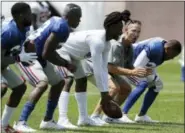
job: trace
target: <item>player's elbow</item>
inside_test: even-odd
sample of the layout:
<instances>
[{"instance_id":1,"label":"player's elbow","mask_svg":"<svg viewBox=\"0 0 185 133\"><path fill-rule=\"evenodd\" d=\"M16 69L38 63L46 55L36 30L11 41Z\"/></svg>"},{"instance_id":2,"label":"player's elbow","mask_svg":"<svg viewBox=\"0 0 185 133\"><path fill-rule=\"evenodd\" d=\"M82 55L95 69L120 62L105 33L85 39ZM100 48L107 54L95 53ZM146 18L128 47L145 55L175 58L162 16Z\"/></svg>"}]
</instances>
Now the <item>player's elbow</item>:
<instances>
[{"instance_id":1,"label":"player's elbow","mask_svg":"<svg viewBox=\"0 0 185 133\"><path fill-rule=\"evenodd\" d=\"M49 58L49 52L45 51L43 51L42 53L42 57L45 61L46 60Z\"/></svg>"},{"instance_id":2,"label":"player's elbow","mask_svg":"<svg viewBox=\"0 0 185 133\"><path fill-rule=\"evenodd\" d=\"M108 64L108 72L114 74L115 74L117 70L116 69L114 65L110 64Z\"/></svg>"}]
</instances>

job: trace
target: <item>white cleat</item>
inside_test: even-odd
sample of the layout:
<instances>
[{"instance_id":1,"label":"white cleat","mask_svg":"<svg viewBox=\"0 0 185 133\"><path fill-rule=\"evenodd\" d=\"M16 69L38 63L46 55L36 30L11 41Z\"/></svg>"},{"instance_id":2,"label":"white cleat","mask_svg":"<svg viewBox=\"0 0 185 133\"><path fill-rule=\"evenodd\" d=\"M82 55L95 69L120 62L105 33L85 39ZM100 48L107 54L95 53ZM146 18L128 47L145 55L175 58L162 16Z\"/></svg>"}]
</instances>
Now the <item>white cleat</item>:
<instances>
[{"instance_id":1,"label":"white cleat","mask_svg":"<svg viewBox=\"0 0 185 133\"><path fill-rule=\"evenodd\" d=\"M121 123L136 123L130 119L129 118L127 115L128 114L123 114L123 116L122 117L118 119L121 125Z\"/></svg>"},{"instance_id":2,"label":"white cleat","mask_svg":"<svg viewBox=\"0 0 185 133\"><path fill-rule=\"evenodd\" d=\"M88 116L86 119L82 120L78 120L78 121L77 125L80 126L104 126L102 124L98 123L90 118Z\"/></svg>"},{"instance_id":3,"label":"white cleat","mask_svg":"<svg viewBox=\"0 0 185 133\"><path fill-rule=\"evenodd\" d=\"M57 124L67 129L77 129L78 127L74 125L67 119L63 120L61 119L60 121L60 118Z\"/></svg>"},{"instance_id":4,"label":"white cleat","mask_svg":"<svg viewBox=\"0 0 185 133\"><path fill-rule=\"evenodd\" d=\"M40 125L40 129L51 129L60 130L64 130L64 127L58 124L53 120L49 120L51 121L42 121Z\"/></svg>"},{"instance_id":5,"label":"white cleat","mask_svg":"<svg viewBox=\"0 0 185 133\"><path fill-rule=\"evenodd\" d=\"M100 123L101 126L101 124L104 125L108 124L108 123L102 120L100 115L96 115L92 114L91 117L91 119L95 121L96 123Z\"/></svg>"},{"instance_id":6,"label":"white cleat","mask_svg":"<svg viewBox=\"0 0 185 133\"><path fill-rule=\"evenodd\" d=\"M15 123L17 122L14 122L13 128L17 131L18 131L22 132L27 133L35 132L38 131L28 126L25 121L18 121L20 122Z\"/></svg>"},{"instance_id":7,"label":"white cleat","mask_svg":"<svg viewBox=\"0 0 185 133\"><path fill-rule=\"evenodd\" d=\"M117 119L111 118L105 115L104 114L102 120L103 120L107 123L111 123L109 124L114 123L119 123L119 119Z\"/></svg>"},{"instance_id":8,"label":"white cleat","mask_svg":"<svg viewBox=\"0 0 185 133\"><path fill-rule=\"evenodd\" d=\"M111 118L105 115L103 117L102 119L104 120L105 122L107 122L107 123L112 123L112 124L135 123L133 121L129 119L129 120L128 119L127 120L123 117L122 118L116 119L115 118ZM127 118L129 118L127 117ZM129 122L128 122L129 121Z\"/></svg>"},{"instance_id":9,"label":"white cleat","mask_svg":"<svg viewBox=\"0 0 185 133\"><path fill-rule=\"evenodd\" d=\"M154 120L153 120L148 116L147 115L141 116L136 115L135 120L137 122L151 123L156 123L160 121Z\"/></svg>"}]
</instances>

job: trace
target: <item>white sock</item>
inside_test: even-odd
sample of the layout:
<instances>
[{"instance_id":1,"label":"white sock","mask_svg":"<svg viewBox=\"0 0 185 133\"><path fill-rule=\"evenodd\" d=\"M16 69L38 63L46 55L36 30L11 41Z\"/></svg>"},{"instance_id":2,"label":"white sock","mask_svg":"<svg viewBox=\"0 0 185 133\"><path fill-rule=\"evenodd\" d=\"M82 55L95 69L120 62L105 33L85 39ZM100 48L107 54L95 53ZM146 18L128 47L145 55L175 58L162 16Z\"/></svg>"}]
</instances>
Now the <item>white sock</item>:
<instances>
[{"instance_id":1,"label":"white sock","mask_svg":"<svg viewBox=\"0 0 185 133\"><path fill-rule=\"evenodd\" d=\"M63 91L62 91L61 95L60 95L58 104L59 106L59 120L62 121L67 119L68 106L69 100L69 92Z\"/></svg>"},{"instance_id":2,"label":"white sock","mask_svg":"<svg viewBox=\"0 0 185 133\"><path fill-rule=\"evenodd\" d=\"M16 109L11 107L10 107L6 105L5 106L2 116L2 126L7 126L9 123L9 121L12 115L14 110Z\"/></svg>"},{"instance_id":3,"label":"white sock","mask_svg":"<svg viewBox=\"0 0 185 133\"><path fill-rule=\"evenodd\" d=\"M87 96L86 92L78 92L80 93L75 93L75 97L77 101L79 113L79 120L83 120L82 121L86 119L88 117L87 108Z\"/></svg>"},{"instance_id":4,"label":"white sock","mask_svg":"<svg viewBox=\"0 0 185 133\"><path fill-rule=\"evenodd\" d=\"M101 116L101 114L94 112L96 113L94 113L91 115L92 117L95 116Z\"/></svg>"}]
</instances>

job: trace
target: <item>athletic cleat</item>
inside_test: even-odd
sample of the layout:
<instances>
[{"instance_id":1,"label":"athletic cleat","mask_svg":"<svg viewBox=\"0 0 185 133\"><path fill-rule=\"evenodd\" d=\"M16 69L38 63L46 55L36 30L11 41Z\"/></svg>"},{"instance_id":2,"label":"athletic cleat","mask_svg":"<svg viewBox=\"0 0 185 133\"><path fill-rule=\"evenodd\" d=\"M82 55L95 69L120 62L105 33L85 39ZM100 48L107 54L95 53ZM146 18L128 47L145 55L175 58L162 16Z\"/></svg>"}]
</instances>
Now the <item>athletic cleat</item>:
<instances>
[{"instance_id":1,"label":"athletic cleat","mask_svg":"<svg viewBox=\"0 0 185 133\"><path fill-rule=\"evenodd\" d=\"M21 121L16 123L15 121L13 127L16 131L24 132L25 133L30 132L28 133L32 132L36 132L36 130L28 126L25 121Z\"/></svg>"},{"instance_id":2,"label":"athletic cleat","mask_svg":"<svg viewBox=\"0 0 185 133\"><path fill-rule=\"evenodd\" d=\"M153 120L148 116L147 115L141 116L136 115L135 120L137 122L151 123L156 123L160 121L154 120Z\"/></svg>"},{"instance_id":3,"label":"athletic cleat","mask_svg":"<svg viewBox=\"0 0 185 133\"><path fill-rule=\"evenodd\" d=\"M77 129L78 127L72 124L68 119L64 120L60 120L60 118L57 124L67 129Z\"/></svg>"},{"instance_id":4,"label":"athletic cleat","mask_svg":"<svg viewBox=\"0 0 185 133\"><path fill-rule=\"evenodd\" d=\"M103 125L108 124L108 123L102 120L100 115L93 115L92 113L91 118L93 120L97 123L99 123Z\"/></svg>"},{"instance_id":5,"label":"athletic cleat","mask_svg":"<svg viewBox=\"0 0 185 133\"><path fill-rule=\"evenodd\" d=\"M78 120L78 121L77 125L80 126L104 126L102 124L98 123L90 118L88 116L86 119L82 120Z\"/></svg>"},{"instance_id":6,"label":"athletic cleat","mask_svg":"<svg viewBox=\"0 0 185 133\"><path fill-rule=\"evenodd\" d=\"M128 118L127 114L123 114L122 118L119 119L119 122L122 123L135 123L135 122Z\"/></svg>"},{"instance_id":7,"label":"athletic cleat","mask_svg":"<svg viewBox=\"0 0 185 133\"><path fill-rule=\"evenodd\" d=\"M64 127L58 124L53 120L48 121L46 122L47 121L42 121L40 125L40 129L50 129L63 130L64 128Z\"/></svg>"},{"instance_id":8,"label":"athletic cleat","mask_svg":"<svg viewBox=\"0 0 185 133\"><path fill-rule=\"evenodd\" d=\"M2 132L3 133L22 133L18 131L17 131L9 125L8 125L4 127L3 126L1 130Z\"/></svg>"}]
</instances>

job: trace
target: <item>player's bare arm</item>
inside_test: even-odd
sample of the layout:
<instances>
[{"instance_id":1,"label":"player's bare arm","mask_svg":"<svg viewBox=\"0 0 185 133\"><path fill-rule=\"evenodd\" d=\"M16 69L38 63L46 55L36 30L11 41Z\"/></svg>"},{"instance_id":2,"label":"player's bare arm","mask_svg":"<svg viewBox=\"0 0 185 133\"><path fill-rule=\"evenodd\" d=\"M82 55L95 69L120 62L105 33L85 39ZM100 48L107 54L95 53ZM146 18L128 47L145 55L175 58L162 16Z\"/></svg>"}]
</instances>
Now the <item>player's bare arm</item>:
<instances>
[{"instance_id":1,"label":"player's bare arm","mask_svg":"<svg viewBox=\"0 0 185 133\"><path fill-rule=\"evenodd\" d=\"M46 43L45 43L42 55L43 59L47 60L56 65L61 66L68 66L69 63L64 59L60 57L56 51L57 47L59 44L59 40L55 34L53 33L51 33L51 34L46 41Z\"/></svg>"}]
</instances>

